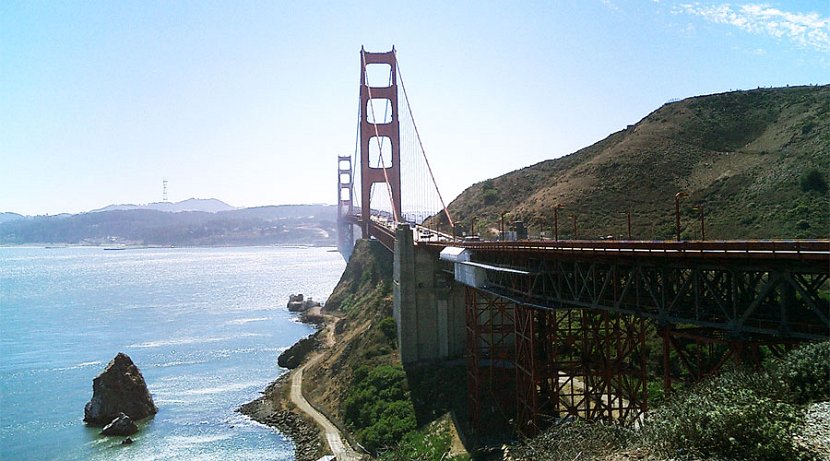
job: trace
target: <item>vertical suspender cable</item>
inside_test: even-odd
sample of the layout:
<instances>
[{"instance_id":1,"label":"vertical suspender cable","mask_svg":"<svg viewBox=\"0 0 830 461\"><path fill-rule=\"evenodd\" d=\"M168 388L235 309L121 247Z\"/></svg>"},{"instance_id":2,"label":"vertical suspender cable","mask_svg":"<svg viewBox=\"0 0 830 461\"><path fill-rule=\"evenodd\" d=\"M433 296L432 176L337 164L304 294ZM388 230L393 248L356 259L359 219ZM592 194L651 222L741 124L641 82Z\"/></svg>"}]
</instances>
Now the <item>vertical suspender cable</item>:
<instances>
[{"instance_id":1,"label":"vertical suspender cable","mask_svg":"<svg viewBox=\"0 0 830 461\"><path fill-rule=\"evenodd\" d=\"M396 53L394 54L395 60L395 64L397 68L408 110L410 114L417 139L419 144L431 178L438 195L442 207L451 227L455 227L451 216L447 208L436 182L421 139L414 117L405 87L400 67L397 60Z\"/></svg>"}]
</instances>

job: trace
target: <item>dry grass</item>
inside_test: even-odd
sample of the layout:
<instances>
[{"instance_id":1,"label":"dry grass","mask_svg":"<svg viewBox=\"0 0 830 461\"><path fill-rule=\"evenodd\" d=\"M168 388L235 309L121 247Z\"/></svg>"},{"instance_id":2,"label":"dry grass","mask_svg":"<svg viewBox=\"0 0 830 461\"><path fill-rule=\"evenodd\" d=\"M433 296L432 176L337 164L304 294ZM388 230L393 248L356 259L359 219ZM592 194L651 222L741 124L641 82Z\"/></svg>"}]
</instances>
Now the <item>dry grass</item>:
<instances>
[{"instance_id":1,"label":"dry grass","mask_svg":"<svg viewBox=\"0 0 830 461\"><path fill-rule=\"evenodd\" d=\"M507 212L507 220L522 220L531 227L531 235L537 235L541 227L549 232L553 224L553 206L565 205L559 216L560 237L572 238L571 216L577 215L580 238L625 234L625 210L631 208L634 238L650 239L672 237L674 230L674 194L681 190L690 194L681 207L686 238L697 238L698 228L692 204L703 204L707 213L707 238L827 238L830 217L826 196L800 190L798 179L812 169L830 173L830 86L753 90L692 98L661 107L636 124L576 153L517 170L471 186L449 205L456 220L466 224L475 216L483 229L497 230L501 214Z\"/></svg>"}]
</instances>

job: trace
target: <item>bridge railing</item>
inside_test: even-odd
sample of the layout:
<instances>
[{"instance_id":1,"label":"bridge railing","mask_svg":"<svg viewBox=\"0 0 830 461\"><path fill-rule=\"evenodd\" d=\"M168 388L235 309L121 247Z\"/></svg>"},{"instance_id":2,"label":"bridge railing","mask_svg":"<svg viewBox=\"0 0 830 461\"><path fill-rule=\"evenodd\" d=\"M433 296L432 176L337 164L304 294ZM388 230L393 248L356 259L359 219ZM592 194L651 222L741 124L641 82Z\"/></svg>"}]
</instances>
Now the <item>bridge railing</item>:
<instances>
[{"instance_id":1,"label":"bridge railing","mask_svg":"<svg viewBox=\"0 0 830 461\"><path fill-rule=\"evenodd\" d=\"M475 250L556 254L554 253L584 253L599 256L603 254L616 257L723 258L803 260L812 260L830 262L830 240L797 240L700 241L636 241L614 240L584 240L534 241L530 240L485 242L460 239L448 240L444 242L421 241L421 244L443 247L449 244Z\"/></svg>"}]
</instances>

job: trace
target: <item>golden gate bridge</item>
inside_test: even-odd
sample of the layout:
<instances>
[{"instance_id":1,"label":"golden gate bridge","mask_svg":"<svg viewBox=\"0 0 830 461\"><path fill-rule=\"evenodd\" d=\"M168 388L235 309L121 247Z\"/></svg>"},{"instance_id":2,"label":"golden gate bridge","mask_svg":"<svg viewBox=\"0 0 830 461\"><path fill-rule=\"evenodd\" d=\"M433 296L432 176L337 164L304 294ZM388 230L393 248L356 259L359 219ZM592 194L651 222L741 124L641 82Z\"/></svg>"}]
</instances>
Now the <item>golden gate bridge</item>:
<instances>
[{"instance_id":1,"label":"golden gate bridge","mask_svg":"<svg viewBox=\"0 0 830 461\"><path fill-rule=\"evenodd\" d=\"M488 409L510 415L517 429L529 434L551 419L567 417L612 420L630 424L640 420L648 406L646 333L653 330L662 338L663 384L669 390L678 372L669 365L669 356L674 353L686 375L698 380L715 373L727 362L759 366L763 352L779 354L800 342L830 339L830 240L745 241L541 240L506 240L503 229L496 242L462 238L441 196L410 106L394 47L390 52L374 53L361 49L357 139L354 155L338 157L338 248L347 260L351 254L356 230L364 238L375 239L395 254L395 313L401 357L405 363L465 356L467 365L470 416L474 427L486 426Z\"/></svg>"}]
</instances>

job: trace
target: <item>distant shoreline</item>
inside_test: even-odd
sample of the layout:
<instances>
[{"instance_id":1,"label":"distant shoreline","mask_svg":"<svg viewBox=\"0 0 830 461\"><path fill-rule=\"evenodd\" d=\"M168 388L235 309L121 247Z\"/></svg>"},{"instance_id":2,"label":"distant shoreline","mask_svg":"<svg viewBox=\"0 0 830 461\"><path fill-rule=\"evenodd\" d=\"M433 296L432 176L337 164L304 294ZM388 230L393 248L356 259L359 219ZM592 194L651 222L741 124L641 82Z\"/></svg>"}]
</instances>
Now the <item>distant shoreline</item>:
<instances>
[{"instance_id":1,"label":"distant shoreline","mask_svg":"<svg viewBox=\"0 0 830 461\"><path fill-rule=\"evenodd\" d=\"M13 244L4 243L0 244L0 248L31 248L38 249L87 248L114 249L115 248L128 250L151 249L176 249L199 248L255 248L259 247L264 248L274 247L287 248L337 248L336 244L332 243L320 244L282 244L278 243L270 244L255 244L251 245L239 244L217 245L127 245L121 246L117 244L110 245L92 244L72 244L50 243L35 243Z\"/></svg>"}]
</instances>

